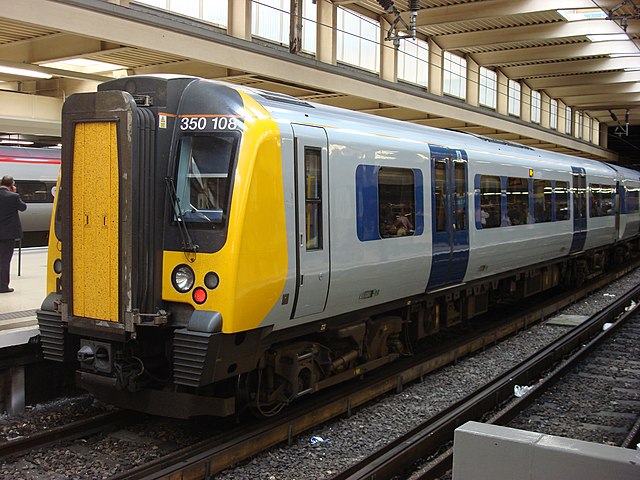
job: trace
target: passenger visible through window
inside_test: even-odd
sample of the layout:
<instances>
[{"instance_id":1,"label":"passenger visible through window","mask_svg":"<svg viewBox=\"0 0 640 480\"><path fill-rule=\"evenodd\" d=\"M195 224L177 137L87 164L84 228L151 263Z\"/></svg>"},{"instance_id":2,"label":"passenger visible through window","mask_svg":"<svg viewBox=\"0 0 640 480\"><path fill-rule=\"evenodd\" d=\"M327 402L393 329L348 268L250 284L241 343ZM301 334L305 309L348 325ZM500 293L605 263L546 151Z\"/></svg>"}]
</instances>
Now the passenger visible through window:
<instances>
[{"instance_id":1,"label":"passenger visible through window","mask_svg":"<svg viewBox=\"0 0 640 480\"><path fill-rule=\"evenodd\" d=\"M535 223L552 222L553 187L550 180L534 180L534 219Z\"/></svg>"},{"instance_id":2,"label":"passenger visible through window","mask_svg":"<svg viewBox=\"0 0 640 480\"><path fill-rule=\"evenodd\" d=\"M589 208L589 213L590 217L597 217L614 215L615 211L614 204L615 206L614 197L615 190L614 186L599 184L590 184L589 189L589 195L590 199Z\"/></svg>"},{"instance_id":3,"label":"passenger visible through window","mask_svg":"<svg viewBox=\"0 0 640 480\"><path fill-rule=\"evenodd\" d=\"M500 177L496 176L481 175L480 180L480 208L481 224L482 228L492 228L501 226L502 211L501 200L501 186Z\"/></svg>"},{"instance_id":4,"label":"passenger visible through window","mask_svg":"<svg viewBox=\"0 0 640 480\"><path fill-rule=\"evenodd\" d=\"M414 172L409 169L382 167L378 172L379 234L383 238L406 236L414 234L415 216L415 195Z\"/></svg>"},{"instance_id":5,"label":"passenger visible through window","mask_svg":"<svg viewBox=\"0 0 640 480\"><path fill-rule=\"evenodd\" d=\"M520 178L511 178L507 178L507 225L521 225L529 223L529 194L528 179Z\"/></svg>"}]
</instances>

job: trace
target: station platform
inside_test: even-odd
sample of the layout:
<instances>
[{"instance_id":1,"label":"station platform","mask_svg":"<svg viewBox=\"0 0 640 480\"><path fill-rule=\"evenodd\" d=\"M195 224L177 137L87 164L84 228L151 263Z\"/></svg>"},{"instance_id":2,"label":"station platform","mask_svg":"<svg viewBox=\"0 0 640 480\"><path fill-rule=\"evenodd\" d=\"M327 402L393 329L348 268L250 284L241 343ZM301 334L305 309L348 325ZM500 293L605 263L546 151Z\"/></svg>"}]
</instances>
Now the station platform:
<instances>
[{"instance_id":1,"label":"station platform","mask_svg":"<svg viewBox=\"0 0 640 480\"><path fill-rule=\"evenodd\" d=\"M36 309L40 308L42 302L46 295L46 273L47 247L32 247L15 250L11 265L11 277L10 286L15 292L0 294L0 348L4 348L27 343L29 339L39 334L35 313Z\"/></svg>"}]
</instances>

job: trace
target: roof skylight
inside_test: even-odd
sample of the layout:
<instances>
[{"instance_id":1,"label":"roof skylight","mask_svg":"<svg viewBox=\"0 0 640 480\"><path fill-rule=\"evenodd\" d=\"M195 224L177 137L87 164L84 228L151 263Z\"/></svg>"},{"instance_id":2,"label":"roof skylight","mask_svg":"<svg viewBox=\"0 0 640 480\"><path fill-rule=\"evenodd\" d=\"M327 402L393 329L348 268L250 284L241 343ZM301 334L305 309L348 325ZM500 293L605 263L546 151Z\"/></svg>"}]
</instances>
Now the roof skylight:
<instances>
[{"instance_id":1,"label":"roof skylight","mask_svg":"<svg viewBox=\"0 0 640 480\"><path fill-rule=\"evenodd\" d=\"M589 8L585 9L571 9L558 10L556 11L568 21L574 21L594 19L603 19L607 18L607 14L603 10L599 8Z\"/></svg>"},{"instance_id":2,"label":"roof skylight","mask_svg":"<svg viewBox=\"0 0 640 480\"><path fill-rule=\"evenodd\" d=\"M98 61L82 58L75 58L66 60L41 64L41 66L46 67L83 73L92 74L108 72L125 69L126 67L120 65Z\"/></svg>"}]
</instances>

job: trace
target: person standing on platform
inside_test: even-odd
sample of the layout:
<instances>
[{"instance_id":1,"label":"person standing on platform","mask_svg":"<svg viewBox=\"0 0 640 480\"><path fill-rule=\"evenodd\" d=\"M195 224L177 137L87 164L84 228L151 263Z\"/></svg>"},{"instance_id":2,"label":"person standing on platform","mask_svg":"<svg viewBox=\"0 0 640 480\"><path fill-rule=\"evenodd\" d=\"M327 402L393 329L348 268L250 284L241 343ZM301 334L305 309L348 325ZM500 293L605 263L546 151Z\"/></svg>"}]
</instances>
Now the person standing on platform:
<instances>
[{"instance_id":1,"label":"person standing on platform","mask_svg":"<svg viewBox=\"0 0 640 480\"><path fill-rule=\"evenodd\" d=\"M18 211L25 211L27 206L22 200L16 190L13 176L5 175L0 182L0 293L9 293L15 290L9 287L10 277L10 265L14 250L15 240L22 238L22 229Z\"/></svg>"}]
</instances>

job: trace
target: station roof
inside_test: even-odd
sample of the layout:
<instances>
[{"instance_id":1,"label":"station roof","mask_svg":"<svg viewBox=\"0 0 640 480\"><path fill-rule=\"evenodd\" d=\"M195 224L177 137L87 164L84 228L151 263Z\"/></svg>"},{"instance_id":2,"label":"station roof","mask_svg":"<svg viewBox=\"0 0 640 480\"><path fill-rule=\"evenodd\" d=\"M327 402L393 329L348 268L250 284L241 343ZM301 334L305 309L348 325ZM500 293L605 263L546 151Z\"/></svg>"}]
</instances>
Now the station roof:
<instances>
[{"instance_id":1,"label":"station roof","mask_svg":"<svg viewBox=\"0 0 640 480\"><path fill-rule=\"evenodd\" d=\"M92 90L98 82L115 75L143 73L184 73L272 90L308 100L423 124L460 130L586 157L617 161L617 155L588 141L445 96L437 96L410 84L385 82L375 75L339 64L328 65L304 55L289 54L288 47L261 41L246 41L196 19L173 15L127 0L24 0L5 4L0 12L0 67L23 68L29 72L0 73L0 89L33 95L34 112L40 103L63 98L76 91ZM448 51L466 56L479 66L501 71L508 79L516 80L610 127L611 137L633 145L635 137L623 135L627 122L632 135L640 126L640 0L525 0L430 0L389 2L369 0L317 0L351 10L380 21L385 30L398 16L409 24L411 5L417 4L416 36ZM38 134L40 139L56 139L56 119L34 114L31 120L14 117L9 113L0 118L0 131L21 135ZM111 63L118 72L106 69L95 62ZM31 76L34 72L51 77L38 79Z\"/></svg>"}]
</instances>

